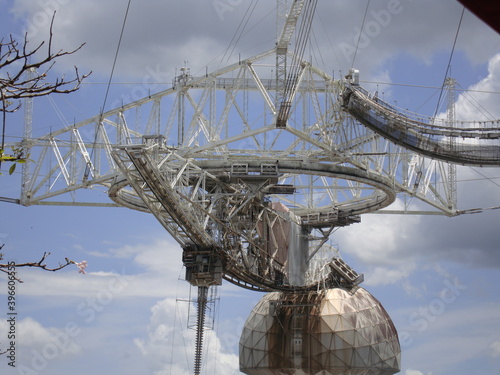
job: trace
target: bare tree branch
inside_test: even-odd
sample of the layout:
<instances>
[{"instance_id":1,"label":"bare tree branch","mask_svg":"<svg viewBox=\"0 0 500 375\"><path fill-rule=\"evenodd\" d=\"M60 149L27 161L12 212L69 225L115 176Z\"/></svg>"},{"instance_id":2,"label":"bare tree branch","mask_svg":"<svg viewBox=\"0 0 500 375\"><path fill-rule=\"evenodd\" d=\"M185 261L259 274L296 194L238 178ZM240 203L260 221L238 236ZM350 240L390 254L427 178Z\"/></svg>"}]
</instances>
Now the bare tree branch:
<instances>
[{"instance_id":1,"label":"bare tree branch","mask_svg":"<svg viewBox=\"0 0 500 375\"><path fill-rule=\"evenodd\" d=\"M9 174L13 174L17 163L25 163L28 156L23 156L23 149L13 150L14 154L7 154L4 149L5 143L6 121L6 113L16 112L21 106L21 99L44 96L56 93L67 94L78 90L83 80L92 73L81 75L75 65L74 78L57 77L54 82L47 82L46 80L57 59L64 56L73 54L81 49L86 43L71 51L60 50L53 53L53 28L56 12L54 12L51 20L48 43L43 41L34 48L30 50L28 46L29 42L28 34L24 34L24 39L21 45L11 34L7 39L0 38L0 112L2 116L2 130L0 152L0 168L3 162L10 162ZM37 62L31 62L45 45L47 45L47 54Z\"/></svg>"},{"instance_id":2,"label":"bare tree branch","mask_svg":"<svg viewBox=\"0 0 500 375\"><path fill-rule=\"evenodd\" d=\"M79 265L75 262L65 257L65 263L61 263L56 267L49 267L45 262L46 258L50 255L50 252L44 252L42 258L37 262L13 263L0 263L0 271L3 272L16 279L18 282L23 283L23 281L16 276L11 274L9 270L10 267L14 266L16 269L22 267L30 267L39 268L46 271L54 272L62 269L72 264ZM0 253L0 260L3 260L3 254ZM0 245L0 250L3 248L4 244Z\"/></svg>"},{"instance_id":3,"label":"bare tree branch","mask_svg":"<svg viewBox=\"0 0 500 375\"><path fill-rule=\"evenodd\" d=\"M45 57L38 61L34 62L30 62L32 57L39 52L46 43L42 42L30 51L28 47L28 35L24 34L24 40L21 46L11 34L7 40L0 38L0 70L3 74L0 77L0 85L1 99L5 106L0 107L0 111L10 112L14 112L20 108L20 102L13 107L14 102L24 98L44 96L54 93L61 93L65 94L73 92L79 89L81 82L92 73L81 75L75 65L74 77L67 80L64 76L56 78L55 82L44 82L54 65L56 59L64 56L73 54L81 49L86 44L84 43L77 48L71 51L60 50L56 52L52 51L53 39L53 25L56 13L54 11L49 31L49 39L47 45L47 53Z\"/></svg>"}]
</instances>

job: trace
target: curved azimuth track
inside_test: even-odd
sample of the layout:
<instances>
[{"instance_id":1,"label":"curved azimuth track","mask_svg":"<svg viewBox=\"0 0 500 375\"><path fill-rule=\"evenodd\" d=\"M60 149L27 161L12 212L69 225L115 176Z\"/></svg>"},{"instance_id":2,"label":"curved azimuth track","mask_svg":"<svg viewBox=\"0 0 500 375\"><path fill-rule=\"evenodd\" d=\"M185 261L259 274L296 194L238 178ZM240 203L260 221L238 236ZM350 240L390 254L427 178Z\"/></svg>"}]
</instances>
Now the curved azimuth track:
<instances>
[{"instance_id":1,"label":"curved azimuth track","mask_svg":"<svg viewBox=\"0 0 500 375\"><path fill-rule=\"evenodd\" d=\"M428 205L430 212L453 216L459 214L455 203L454 178L448 164L437 159L476 165L495 164L498 160L498 128L461 130L426 124L408 118L344 80L337 80L291 53L287 52L287 64L295 67L297 76L282 105L289 105L285 125L277 126L276 79L267 79L275 68L277 51L274 49L201 77L190 76L189 69L183 69L171 88L79 123L36 138L27 137L21 144L36 162L33 168L25 166L20 204L123 206L153 214L184 250L184 258L192 260L191 266L196 270L204 260L221 268L220 275L205 285L217 285L222 277L243 287L258 290L295 290L358 282L357 275L348 276L331 262L337 257L336 249L329 245L329 236L336 228L360 222L360 215L387 207L401 194L416 198ZM475 143L464 152L460 143L448 140L457 137L472 136ZM103 190L113 202L97 199L89 190ZM446 144L456 144L456 149L447 149Z\"/></svg>"},{"instance_id":2,"label":"curved azimuth track","mask_svg":"<svg viewBox=\"0 0 500 375\"><path fill-rule=\"evenodd\" d=\"M446 123L446 119L427 118L421 115L404 113L376 97L370 95L367 91L356 85L353 85L345 88L342 94L343 108L364 125L381 135L404 147L429 157L454 163L473 166L500 166L500 120L465 123L467 127L458 128Z\"/></svg>"}]
</instances>

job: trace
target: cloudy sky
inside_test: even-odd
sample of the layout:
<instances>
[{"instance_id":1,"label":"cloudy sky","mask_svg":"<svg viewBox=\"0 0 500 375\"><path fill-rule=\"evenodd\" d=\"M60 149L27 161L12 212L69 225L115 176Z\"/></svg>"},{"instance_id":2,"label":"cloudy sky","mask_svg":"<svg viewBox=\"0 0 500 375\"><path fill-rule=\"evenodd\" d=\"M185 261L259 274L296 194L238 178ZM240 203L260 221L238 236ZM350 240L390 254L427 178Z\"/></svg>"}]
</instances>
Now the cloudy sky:
<instances>
[{"instance_id":1,"label":"cloudy sky","mask_svg":"<svg viewBox=\"0 0 500 375\"><path fill-rule=\"evenodd\" d=\"M88 260L87 275L79 274L75 266L53 274L33 269L18 269L23 284L17 284L17 321L16 368L9 367L6 355L0 357L1 374L162 374L188 375L192 369L194 335L190 325L190 288L184 280L180 249L152 216L121 208L23 207L1 202L0 243L4 243L4 259L20 262L40 258L43 252L51 252L48 262L53 266L67 257L77 261ZM500 281L500 210L487 210L481 213L450 218L435 216L364 215L362 222L338 232L334 239L346 261L365 274L364 287L384 304L399 331L402 351L402 375L437 375L500 374L500 299L497 286ZM436 110L438 93L444 77L462 11L456 0L372 0L366 14L364 33L359 35L367 4L366 0L319 0L308 54L316 66L338 77L354 65L361 71L362 84L383 93L385 99L405 108L432 115ZM274 1L213 0L132 0L106 108L142 97L145 86L150 92L168 88L178 69L187 64L194 75L219 68L274 47L276 18ZM94 72L80 91L72 95L34 103L34 131L47 132L47 123L79 121L99 113L102 106L126 9L126 0L0 0L0 36L22 36L27 31L33 45L47 39L52 11L57 11L54 27L54 47L71 50L86 42L81 51L59 61L53 71L70 77L76 64L81 72ZM500 36L469 12L465 10L451 65L451 74L463 90L457 96L456 111L458 119L500 119ZM224 283L218 290L218 300L214 313L214 330L207 335L204 368L205 374L238 374L238 342L243 323L261 296ZM460 167L459 172L459 209L500 206L500 169ZM0 351L7 349L7 278L0 274ZM0 196L19 197L19 177L4 174L0 178ZM7 135L18 134L16 114L8 118Z\"/></svg>"}]
</instances>

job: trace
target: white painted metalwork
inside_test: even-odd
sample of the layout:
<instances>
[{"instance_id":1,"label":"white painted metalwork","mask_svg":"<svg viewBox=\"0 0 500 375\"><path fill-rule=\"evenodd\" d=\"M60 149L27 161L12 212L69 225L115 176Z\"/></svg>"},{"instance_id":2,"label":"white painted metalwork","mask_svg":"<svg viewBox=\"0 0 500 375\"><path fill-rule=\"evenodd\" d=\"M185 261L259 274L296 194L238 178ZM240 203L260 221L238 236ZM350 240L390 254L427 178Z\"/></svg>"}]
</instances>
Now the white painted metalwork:
<instances>
[{"instance_id":1,"label":"white painted metalwork","mask_svg":"<svg viewBox=\"0 0 500 375\"><path fill-rule=\"evenodd\" d=\"M322 255L330 235L335 228L359 222L362 214L381 211L395 201L398 195L416 199L428 206L428 212L453 216L459 213L456 207L455 174L446 162L433 159L443 159L442 149L434 150L425 145L430 135L452 140L458 136L488 138L479 160L483 163L498 148L494 144L498 128L462 130L415 120L375 98L351 81L337 80L290 51L288 45L304 2L294 1L276 47L268 51L199 77L194 77L186 66L166 90L34 139L27 134L19 146L29 149L31 158L36 161L33 170L24 170L22 194L18 202L26 206L40 204L104 206L117 205L152 213L182 247L219 253L224 264L224 277L240 285L255 289L314 288L330 276L327 265L331 258ZM287 106L286 126L279 126L279 99L285 82L271 72L277 67L277 56L298 69L286 98ZM461 155L458 148L449 161L461 161L478 155ZM292 247L292 241L295 255L291 258L285 255ZM291 276L298 270L306 276L302 277ZM407 140L416 139L420 142L416 147ZM106 194L92 194L96 190ZM426 212L419 207L418 214Z\"/></svg>"},{"instance_id":2,"label":"white painted metalwork","mask_svg":"<svg viewBox=\"0 0 500 375\"><path fill-rule=\"evenodd\" d=\"M428 207L413 213L457 215L455 166L449 163L498 166L500 162L500 128L497 122L483 128L471 127L463 129L454 128L453 97L449 98L448 117L445 123L400 111L359 87L359 72L354 69L346 80L337 80L302 58L316 2L295 0L288 11L275 48L200 77L192 76L188 67L183 67L170 88L37 138L31 136L31 102L26 103L25 138L16 146L24 148L36 162L34 168L23 167L21 197L16 202L27 206L47 204L58 205L121 206L153 214L175 240L182 246L188 281L199 288L195 374L200 372L205 313L209 288L220 284L222 278L248 289L293 291L291 299L335 287L336 299L350 299L343 287L361 294L357 299L370 302L367 310L379 311L380 319L370 333L382 336L384 348L373 351L391 374L399 368L399 347L392 322L367 293L357 287L363 278L338 257L338 251L328 241L334 229L360 222L360 215L377 212L389 206L400 196L414 198ZM292 316L293 345L290 354L298 367L302 353L302 339L297 330L301 323ZM243 368L260 368L245 351L254 352L255 340L249 338L243 351ZM303 8L307 16L301 25L297 51L289 47ZM368 345L358 345L346 339L342 343L352 354L373 349ZM366 327L354 325L345 332L350 337L362 337ZM376 365L360 355L354 367L369 368ZM278 23L286 5L286 0L278 0ZM335 339L333 327L320 341ZM317 341L317 348L338 355L329 345L324 348ZM334 317L349 322L348 318L339 310ZM323 319L329 324L335 319L327 314ZM456 138L474 139L474 145ZM0 198L12 203L12 198Z\"/></svg>"},{"instance_id":3,"label":"white painted metalwork","mask_svg":"<svg viewBox=\"0 0 500 375\"><path fill-rule=\"evenodd\" d=\"M23 181L25 187L20 202L25 205L41 204L110 205L107 195L118 205L153 213L175 239L183 246L192 243L202 247L221 248L227 240L233 244L228 253L236 266L244 255L238 248L239 240L255 248L256 222L246 219L249 227L243 229L239 210L249 202L258 215L278 215L266 208L266 202L281 202L309 228L311 238L327 238L333 228L358 222L361 214L379 210L391 204L399 193L415 197L448 216L457 213L449 204L447 168L440 167L442 163L420 156L390 142L358 122L342 110L340 98L346 83L335 79L305 61L300 62L303 68L293 101L287 127L279 130L275 127L276 115L273 98L276 92L276 81L268 78L276 48L202 77L192 77L186 69L174 82L174 86L159 93L29 141L32 159L36 160L35 168ZM245 172L239 175L234 170L241 165L246 165ZM268 279L259 281L260 287L270 286ZM93 190L103 191L108 195L89 194ZM137 118L148 119L144 123L134 122ZM250 275L243 280L251 284ZM254 262L248 258L248 268ZM269 277L275 271L266 271Z\"/></svg>"}]
</instances>

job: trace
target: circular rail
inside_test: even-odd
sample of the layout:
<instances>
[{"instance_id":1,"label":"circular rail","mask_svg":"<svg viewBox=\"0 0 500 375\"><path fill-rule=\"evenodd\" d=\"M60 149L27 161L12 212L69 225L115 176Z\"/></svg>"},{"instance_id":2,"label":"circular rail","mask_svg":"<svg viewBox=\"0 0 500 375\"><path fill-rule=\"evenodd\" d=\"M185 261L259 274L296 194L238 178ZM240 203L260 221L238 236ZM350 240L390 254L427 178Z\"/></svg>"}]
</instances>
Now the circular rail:
<instances>
[{"instance_id":1,"label":"circular rail","mask_svg":"<svg viewBox=\"0 0 500 375\"><path fill-rule=\"evenodd\" d=\"M215 244L210 250L218 253L224 265L224 279L243 287L254 290L312 290L322 283L332 284L336 282L327 271L313 278L289 283L283 280L288 279L286 262L288 249L284 252L270 245L266 232L275 232L273 236L279 237L288 233L294 225L311 238L327 238L333 228L360 222L359 215L385 208L395 201L396 194L389 179L360 169L337 164L316 162L307 160L291 160L279 161L262 158L243 163L239 160L191 160L192 169L184 167L186 160L168 160L169 173L156 164L156 170L166 178L162 183L168 187L169 201L174 203L172 207L161 208L159 214L164 217L163 224L170 227L170 231L184 231L179 242L185 248L194 246L202 249L207 244L194 241L189 229L195 227L198 233L204 231L212 236ZM130 184L129 179L124 176L115 181L109 190L109 197L120 205L140 211L151 212L145 201L157 199L154 188L149 189L143 184L140 197ZM333 195L333 189L340 191L352 189L355 193L341 201L340 195ZM314 246L307 243L305 252L309 254ZM279 232L281 227L286 227L285 232ZM173 175L172 170L183 171ZM330 259L325 259L325 266Z\"/></svg>"}]
</instances>

